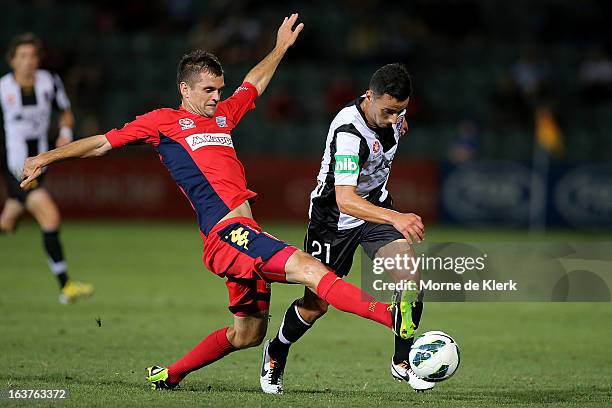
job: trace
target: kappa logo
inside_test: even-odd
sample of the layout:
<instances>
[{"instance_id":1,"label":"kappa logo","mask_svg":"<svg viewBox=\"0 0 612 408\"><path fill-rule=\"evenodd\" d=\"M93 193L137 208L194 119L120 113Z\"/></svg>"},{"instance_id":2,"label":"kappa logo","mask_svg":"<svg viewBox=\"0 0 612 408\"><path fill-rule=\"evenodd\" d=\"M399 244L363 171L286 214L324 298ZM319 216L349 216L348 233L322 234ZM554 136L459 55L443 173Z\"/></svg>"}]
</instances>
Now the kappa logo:
<instances>
[{"instance_id":1,"label":"kappa logo","mask_svg":"<svg viewBox=\"0 0 612 408\"><path fill-rule=\"evenodd\" d=\"M185 140L193 152L194 151L205 146L224 146L228 147L233 148L233 142L231 137L229 134L219 133L211 133L209 134L194 134L189 136L185 138Z\"/></svg>"},{"instance_id":2,"label":"kappa logo","mask_svg":"<svg viewBox=\"0 0 612 408\"><path fill-rule=\"evenodd\" d=\"M335 160L336 160L334 172L340 174L344 173L345 174L359 174L358 155L335 155Z\"/></svg>"},{"instance_id":3,"label":"kappa logo","mask_svg":"<svg viewBox=\"0 0 612 408\"><path fill-rule=\"evenodd\" d=\"M181 127L181 130L185 130L196 127L194 122L192 119L188 118L180 118L178 122Z\"/></svg>"},{"instance_id":4,"label":"kappa logo","mask_svg":"<svg viewBox=\"0 0 612 408\"><path fill-rule=\"evenodd\" d=\"M227 127L227 121L225 116L218 116L215 118L218 127Z\"/></svg>"},{"instance_id":5,"label":"kappa logo","mask_svg":"<svg viewBox=\"0 0 612 408\"><path fill-rule=\"evenodd\" d=\"M242 227L238 227L230 232L229 235L225 236L226 241L228 238L234 244L239 247L243 248L243 249L248 251L248 245L250 240L249 235L249 230Z\"/></svg>"}]
</instances>

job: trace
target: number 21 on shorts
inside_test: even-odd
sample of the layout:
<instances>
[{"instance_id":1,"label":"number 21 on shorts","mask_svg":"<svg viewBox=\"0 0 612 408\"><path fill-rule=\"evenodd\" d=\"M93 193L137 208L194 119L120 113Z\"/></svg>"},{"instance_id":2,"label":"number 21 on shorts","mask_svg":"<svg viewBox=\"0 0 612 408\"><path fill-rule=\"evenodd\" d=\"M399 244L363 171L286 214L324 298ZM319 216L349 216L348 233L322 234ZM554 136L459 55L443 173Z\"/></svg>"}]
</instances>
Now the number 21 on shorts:
<instances>
[{"instance_id":1,"label":"number 21 on shorts","mask_svg":"<svg viewBox=\"0 0 612 408\"><path fill-rule=\"evenodd\" d=\"M323 243L323 246L319 241L313 240L311 246L313 250L311 253L311 255L326 264L329 264L330 260L330 255L331 245L328 243ZM324 253L322 256L322 251Z\"/></svg>"}]
</instances>

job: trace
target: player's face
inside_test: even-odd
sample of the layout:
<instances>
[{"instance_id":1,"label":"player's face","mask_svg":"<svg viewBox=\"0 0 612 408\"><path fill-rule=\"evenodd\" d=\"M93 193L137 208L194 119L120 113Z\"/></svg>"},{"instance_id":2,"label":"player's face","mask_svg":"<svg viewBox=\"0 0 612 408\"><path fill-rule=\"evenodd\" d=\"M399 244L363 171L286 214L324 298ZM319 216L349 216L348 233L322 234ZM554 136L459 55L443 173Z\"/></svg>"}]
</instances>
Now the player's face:
<instances>
[{"instance_id":1,"label":"player's face","mask_svg":"<svg viewBox=\"0 0 612 408\"><path fill-rule=\"evenodd\" d=\"M31 44L22 44L17 47L14 55L10 62L12 68L17 75L33 75L39 65L39 57L37 47Z\"/></svg>"},{"instance_id":2,"label":"player's face","mask_svg":"<svg viewBox=\"0 0 612 408\"><path fill-rule=\"evenodd\" d=\"M225 85L224 80L224 76L216 76L207 72L200 72L199 81L195 82L192 87L185 83L181 83L181 93L183 98L183 102L188 111L207 117L213 117L216 112L218 104L221 99L221 92Z\"/></svg>"},{"instance_id":3,"label":"player's face","mask_svg":"<svg viewBox=\"0 0 612 408\"><path fill-rule=\"evenodd\" d=\"M399 114L408 106L410 97L403 101L399 101L395 98L387 94L382 95L376 95L370 89L366 93L366 98L367 102L364 106L364 112L368 121L368 124L377 128L385 128L397 124Z\"/></svg>"}]
</instances>

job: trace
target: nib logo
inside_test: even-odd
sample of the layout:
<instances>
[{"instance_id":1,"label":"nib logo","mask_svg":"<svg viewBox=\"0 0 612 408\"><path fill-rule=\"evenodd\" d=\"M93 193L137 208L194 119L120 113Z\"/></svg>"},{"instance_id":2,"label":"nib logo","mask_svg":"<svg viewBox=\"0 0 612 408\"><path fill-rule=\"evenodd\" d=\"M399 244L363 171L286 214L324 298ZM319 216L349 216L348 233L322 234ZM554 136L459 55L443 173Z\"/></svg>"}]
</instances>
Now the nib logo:
<instances>
[{"instance_id":1,"label":"nib logo","mask_svg":"<svg viewBox=\"0 0 612 408\"><path fill-rule=\"evenodd\" d=\"M359 174L358 155L335 155L336 162L334 172L344 174Z\"/></svg>"}]
</instances>

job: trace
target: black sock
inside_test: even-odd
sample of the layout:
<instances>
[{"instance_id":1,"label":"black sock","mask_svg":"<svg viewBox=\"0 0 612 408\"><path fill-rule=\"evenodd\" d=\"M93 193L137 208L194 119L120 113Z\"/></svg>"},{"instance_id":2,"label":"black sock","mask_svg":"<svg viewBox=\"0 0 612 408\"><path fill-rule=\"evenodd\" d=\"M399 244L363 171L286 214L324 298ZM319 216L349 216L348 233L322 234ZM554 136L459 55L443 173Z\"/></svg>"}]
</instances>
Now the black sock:
<instances>
[{"instance_id":1,"label":"black sock","mask_svg":"<svg viewBox=\"0 0 612 408\"><path fill-rule=\"evenodd\" d=\"M278 333L271 342L269 348L269 352L272 357L283 360L287 358L290 345L302 337L311 326L311 324L307 324L299 315L297 309L297 305L301 299L296 299L286 311Z\"/></svg>"},{"instance_id":2,"label":"black sock","mask_svg":"<svg viewBox=\"0 0 612 408\"><path fill-rule=\"evenodd\" d=\"M67 273L63 272L56 275L57 280L58 278L58 284L59 282L60 289L64 287L68 280L68 276Z\"/></svg>"},{"instance_id":3,"label":"black sock","mask_svg":"<svg viewBox=\"0 0 612 408\"><path fill-rule=\"evenodd\" d=\"M398 336L395 336L395 349L393 359L393 363L398 364L404 361L408 361L409 357L410 348L414 342L414 336L408 339L404 339ZM423 308L423 304L422 299L423 297L422 292L419 295L418 300L414 303L411 311L411 315L412 321L415 325L415 331L417 327L418 328L422 314Z\"/></svg>"},{"instance_id":4,"label":"black sock","mask_svg":"<svg viewBox=\"0 0 612 408\"><path fill-rule=\"evenodd\" d=\"M414 337L410 337L409 339L404 339L396 335L395 338L395 347L394 351L393 360L394 364L398 364L404 361L408 361L410 349L414 341Z\"/></svg>"},{"instance_id":5,"label":"black sock","mask_svg":"<svg viewBox=\"0 0 612 408\"><path fill-rule=\"evenodd\" d=\"M48 261L49 267L58 280L60 288L63 288L69 278L67 274L67 266L64 259L62 247L59 238L59 230L53 231L43 231L43 243L48 256Z\"/></svg>"}]
</instances>

